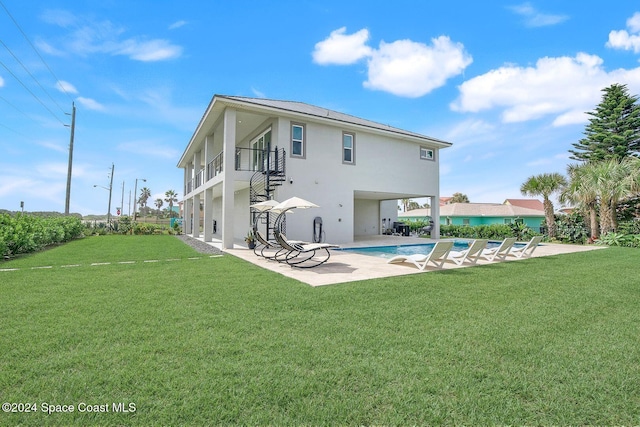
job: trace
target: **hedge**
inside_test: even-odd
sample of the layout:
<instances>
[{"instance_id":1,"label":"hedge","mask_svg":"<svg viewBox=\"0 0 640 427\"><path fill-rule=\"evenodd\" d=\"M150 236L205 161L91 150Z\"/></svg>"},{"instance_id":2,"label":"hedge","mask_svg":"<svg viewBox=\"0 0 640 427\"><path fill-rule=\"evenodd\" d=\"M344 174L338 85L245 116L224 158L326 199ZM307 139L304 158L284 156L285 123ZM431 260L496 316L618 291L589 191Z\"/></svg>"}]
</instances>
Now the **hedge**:
<instances>
[{"instance_id":1,"label":"hedge","mask_svg":"<svg viewBox=\"0 0 640 427\"><path fill-rule=\"evenodd\" d=\"M71 216L57 217L39 217L19 213L14 215L0 214L0 253L3 258L10 257L20 254L34 252L48 246L69 241L83 235L84 227L80 218Z\"/></svg>"}]
</instances>

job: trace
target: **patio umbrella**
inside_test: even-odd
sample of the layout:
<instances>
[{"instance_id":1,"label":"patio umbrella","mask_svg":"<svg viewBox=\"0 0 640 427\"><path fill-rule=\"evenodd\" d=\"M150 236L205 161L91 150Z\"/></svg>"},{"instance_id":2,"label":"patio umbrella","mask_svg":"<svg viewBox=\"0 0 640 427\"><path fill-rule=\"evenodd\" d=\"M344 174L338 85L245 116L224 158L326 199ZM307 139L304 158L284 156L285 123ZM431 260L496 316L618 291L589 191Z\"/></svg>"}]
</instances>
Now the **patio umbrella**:
<instances>
[{"instance_id":1,"label":"patio umbrella","mask_svg":"<svg viewBox=\"0 0 640 427\"><path fill-rule=\"evenodd\" d=\"M262 212L268 211L280 203L281 202L279 202L275 200L268 200L260 202L250 205L250 207Z\"/></svg>"},{"instance_id":2,"label":"patio umbrella","mask_svg":"<svg viewBox=\"0 0 640 427\"><path fill-rule=\"evenodd\" d=\"M280 203L275 200L268 200L260 202L250 205L251 208L255 209L259 212L256 216L254 220L254 229L256 228L259 220L262 215L266 212L270 212L274 206L278 205ZM280 212L275 212L278 213Z\"/></svg>"},{"instance_id":3,"label":"patio umbrella","mask_svg":"<svg viewBox=\"0 0 640 427\"><path fill-rule=\"evenodd\" d=\"M280 203L271 209L272 212L283 213L289 210L297 208L304 209L309 208L320 207L313 203L298 197L293 197Z\"/></svg>"}]
</instances>

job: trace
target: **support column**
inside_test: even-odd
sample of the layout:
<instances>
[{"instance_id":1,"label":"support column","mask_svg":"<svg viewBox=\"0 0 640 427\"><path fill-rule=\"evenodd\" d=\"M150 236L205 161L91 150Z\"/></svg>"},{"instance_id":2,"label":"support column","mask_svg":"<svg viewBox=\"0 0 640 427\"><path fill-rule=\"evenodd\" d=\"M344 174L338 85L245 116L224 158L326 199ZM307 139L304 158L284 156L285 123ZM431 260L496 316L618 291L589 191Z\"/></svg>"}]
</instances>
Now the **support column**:
<instances>
[{"instance_id":1,"label":"support column","mask_svg":"<svg viewBox=\"0 0 640 427\"><path fill-rule=\"evenodd\" d=\"M184 211L183 226L183 230L184 234L191 234L192 227L192 199L189 198L184 200Z\"/></svg>"},{"instance_id":2,"label":"support column","mask_svg":"<svg viewBox=\"0 0 640 427\"><path fill-rule=\"evenodd\" d=\"M195 238L200 237L200 217L201 213L200 208L200 197L201 193L198 193L193 196L193 204L192 208L193 214L193 237Z\"/></svg>"},{"instance_id":3,"label":"support column","mask_svg":"<svg viewBox=\"0 0 640 427\"><path fill-rule=\"evenodd\" d=\"M211 242L213 238L213 188L208 188L204 193L204 215L203 226L204 242Z\"/></svg>"},{"instance_id":4,"label":"support column","mask_svg":"<svg viewBox=\"0 0 640 427\"><path fill-rule=\"evenodd\" d=\"M224 175L222 185L222 222L221 227L222 249L232 249L234 245L234 204L235 206L234 182L235 170L234 165L236 134L236 110L228 108L224 112L223 135L223 173Z\"/></svg>"},{"instance_id":5,"label":"support column","mask_svg":"<svg viewBox=\"0 0 640 427\"><path fill-rule=\"evenodd\" d=\"M200 185L204 184L204 181L205 177L201 175L200 174L202 167L202 151L200 150L195 153L193 162L194 166L194 177L197 181L198 176L200 176ZM196 184L194 182L194 190Z\"/></svg>"},{"instance_id":6,"label":"support column","mask_svg":"<svg viewBox=\"0 0 640 427\"><path fill-rule=\"evenodd\" d=\"M204 178L205 182L208 180L209 170L209 164L214 158L216 154L214 151L214 140L213 135L205 136L204 162L205 174Z\"/></svg>"},{"instance_id":7,"label":"support column","mask_svg":"<svg viewBox=\"0 0 640 427\"><path fill-rule=\"evenodd\" d=\"M440 238L440 201L438 196L430 196L430 203L431 207L430 209L431 213L431 217L434 223L433 228L431 232L431 238L438 239Z\"/></svg>"}]
</instances>

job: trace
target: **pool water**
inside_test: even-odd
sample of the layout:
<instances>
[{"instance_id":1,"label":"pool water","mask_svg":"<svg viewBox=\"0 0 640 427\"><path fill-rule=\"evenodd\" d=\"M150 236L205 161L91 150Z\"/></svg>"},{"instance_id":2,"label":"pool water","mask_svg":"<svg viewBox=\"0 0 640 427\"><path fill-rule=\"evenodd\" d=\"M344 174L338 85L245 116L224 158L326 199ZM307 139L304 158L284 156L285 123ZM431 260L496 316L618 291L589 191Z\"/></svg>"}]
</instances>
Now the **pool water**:
<instances>
[{"instance_id":1,"label":"pool water","mask_svg":"<svg viewBox=\"0 0 640 427\"><path fill-rule=\"evenodd\" d=\"M403 245L383 246L350 248L339 249L346 252L385 258L391 258L397 255L429 254L435 245L433 242L428 244L417 244ZM455 240L452 251L461 251L468 248L470 241L464 240ZM499 246L500 242L495 242L489 241L486 248L489 248Z\"/></svg>"}]
</instances>

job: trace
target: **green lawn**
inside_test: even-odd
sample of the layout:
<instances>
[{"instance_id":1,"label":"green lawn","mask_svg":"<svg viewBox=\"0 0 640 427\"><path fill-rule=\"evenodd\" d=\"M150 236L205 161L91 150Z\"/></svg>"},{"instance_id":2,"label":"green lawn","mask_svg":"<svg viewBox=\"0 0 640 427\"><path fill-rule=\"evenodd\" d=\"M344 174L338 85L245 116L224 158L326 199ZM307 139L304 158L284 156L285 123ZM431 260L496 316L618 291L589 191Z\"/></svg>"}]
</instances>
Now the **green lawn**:
<instances>
[{"instance_id":1,"label":"green lawn","mask_svg":"<svg viewBox=\"0 0 640 427\"><path fill-rule=\"evenodd\" d=\"M37 403L36 413L0 413L0 425L209 425L213 424L288 425L532 424L539 425L640 425L640 277L638 273L638 250L618 248L314 288L227 255L214 258L198 254L173 236L103 236L87 238L35 255L0 264L0 269L21 268L14 271L0 271L0 402ZM43 414L44 404L74 405L74 413ZM109 413L79 412L79 403L108 406ZM135 412L114 413L113 403L135 404ZM119 261L138 261L130 264L115 264ZM95 262L113 264L91 266Z\"/></svg>"}]
</instances>

